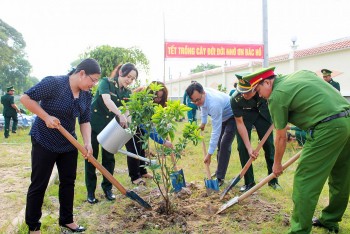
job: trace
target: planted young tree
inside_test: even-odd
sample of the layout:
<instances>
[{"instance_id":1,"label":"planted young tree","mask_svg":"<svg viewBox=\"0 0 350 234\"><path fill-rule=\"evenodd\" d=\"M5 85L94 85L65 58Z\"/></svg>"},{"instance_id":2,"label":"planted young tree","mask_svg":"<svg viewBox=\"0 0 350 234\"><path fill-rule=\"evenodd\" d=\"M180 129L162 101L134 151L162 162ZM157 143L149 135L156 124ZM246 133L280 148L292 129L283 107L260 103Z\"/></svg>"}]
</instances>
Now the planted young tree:
<instances>
[{"instance_id":1,"label":"planted young tree","mask_svg":"<svg viewBox=\"0 0 350 234\"><path fill-rule=\"evenodd\" d=\"M164 202L164 212L168 214L172 211L172 206L169 195L173 190L170 176L174 171L174 167L179 159L182 157L183 152L187 145L191 142L196 146L201 138L199 129L195 122L190 123L186 123L182 132L182 136L175 140L175 134L178 120L182 119L190 108L185 105L180 103L180 100L174 101L168 101L166 107L157 104L153 101L156 92L162 89L163 86L152 82L148 88L138 92L133 93L128 101L123 103L124 105L122 109L123 113L128 110L131 116L131 122L129 126L130 131L134 133L139 126L143 131L140 141L142 142L144 149L149 149L150 139L151 134L155 132L163 139L170 139L173 144L174 148L167 148L162 145L154 143L155 155L158 165L150 165L146 166L153 172L153 180L157 186L160 192ZM171 160L171 155L174 155L175 161Z\"/></svg>"}]
</instances>

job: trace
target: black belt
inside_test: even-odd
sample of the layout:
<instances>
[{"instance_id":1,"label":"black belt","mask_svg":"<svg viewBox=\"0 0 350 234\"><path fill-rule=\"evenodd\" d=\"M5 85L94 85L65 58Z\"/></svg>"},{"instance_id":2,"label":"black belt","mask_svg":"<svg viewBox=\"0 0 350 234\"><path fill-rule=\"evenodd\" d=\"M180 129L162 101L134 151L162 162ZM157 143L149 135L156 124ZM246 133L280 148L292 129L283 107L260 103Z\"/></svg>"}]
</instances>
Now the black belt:
<instances>
[{"instance_id":1,"label":"black belt","mask_svg":"<svg viewBox=\"0 0 350 234\"><path fill-rule=\"evenodd\" d=\"M323 123L339 118L343 117L350 116L350 110L346 110L346 111L341 112L337 114L327 117L324 119L318 122L312 127L309 129L308 130L311 137L313 137L313 133L315 128L318 124Z\"/></svg>"},{"instance_id":2,"label":"black belt","mask_svg":"<svg viewBox=\"0 0 350 234\"><path fill-rule=\"evenodd\" d=\"M337 114L330 116L318 122L318 123L322 123L330 121L334 119L340 118L342 117L349 116L350 114L350 110L346 110L346 111L341 112Z\"/></svg>"}]
</instances>

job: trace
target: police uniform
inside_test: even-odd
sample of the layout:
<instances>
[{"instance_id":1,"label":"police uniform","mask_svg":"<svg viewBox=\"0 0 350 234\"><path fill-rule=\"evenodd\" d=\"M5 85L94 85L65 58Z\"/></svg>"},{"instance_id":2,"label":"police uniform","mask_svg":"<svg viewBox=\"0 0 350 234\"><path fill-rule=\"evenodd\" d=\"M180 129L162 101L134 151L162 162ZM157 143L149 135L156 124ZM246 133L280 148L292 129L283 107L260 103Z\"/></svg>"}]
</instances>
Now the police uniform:
<instances>
[{"instance_id":1,"label":"police uniform","mask_svg":"<svg viewBox=\"0 0 350 234\"><path fill-rule=\"evenodd\" d=\"M91 140L93 151L93 155L97 160L99 153L99 144L97 140L97 136L108 124L112 119L112 118L116 117L118 122L120 121L116 115L107 108L103 101L102 94L108 94L111 96L111 100L115 103L117 107L122 106L122 100L127 100L130 96L131 90L124 88L118 88L118 78L110 79L105 77L100 80L99 85L94 97L91 108L91 123L92 131ZM85 178L87 190L88 194L95 192L96 188L97 179L94 166L86 160L85 163ZM115 166L115 161L114 154L110 153L102 148L102 165L113 175L114 170ZM110 191L112 188L112 184L104 176L101 186L104 191Z\"/></svg>"},{"instance_id":2,"label":"police uniform","mask_svg":"<svg viewBox=\"0 0 350 234\"><path fill-rule=\"evenodd\" d=\"M307 138L294 176L293 195L294 208L292 216L290 233L310 233L312 225L324 227L332 231L338 231L340 222L348 204L350 189L350 103L334 89L329 89L327 84L319 79L316 74L310 71L302 70L286 76L274 78L272 86L272 91L268 98L270 114L277 130L284 129L289 122L303 130L307 130ZM327 180L329 185L329 204L322 211L319 219L312 219L322 189ZM274 76L274 67L262 70L243 78L253 86L258 85L261 81Z\"/></svg>"},{"instance_id":3,"label":"police uniform","mask_svg":"<svg viewBox=\"0 0 350 234\"><path fill-rule=\"evenodd\" d=\"M328 83L338 90L339 92L340 90L340 85L339 83L335 81L331 78L331 79ZM323 76L331 76L332 71L331 71L327 69L322 69L321 72Z\"/></svg>"},{"instance_id":4,"label":"police uniform","mask_svg":"<svg viewBox=\"0 0 350 234\"><path fill-rule=\"evenodd\" d=\"M7 88L7 93L1 97L1 105L2 103L4 107L3 109L4 121L5 119L4 134L5 138L8 138L9 136L10 125L11 119L13 120L12 127L12 133L16 133L18 121L17 112L17 110L11 106L14 104L15 104L14 99L14 95L9 94L10 91L15 91L14 87L12 86Z\"/></svg>"},{"instance_id":5,"label":"police uniform","mask_svg":"<svg viewBox=\"0 0 350 234\"><path fill-rule=\"evenodd\" d=\"M270 114L268 108L267 101L259 96L257 92L251 99L247 100L240 93L235 96L231 96L231 107L235 118L239 117L243 117L244 124L247 131L249 139L251 138L251 133L253 125L257 132L260 141L268 130L272 123ZM274 160L274 155L275 151L273 139L273 134L271 133L263 146L265 154L265 159L267 167L268 174L272 173L272 168ZM242 167L244 167L250 157L247 150L242 138L239 133L237 136L237 141L239 154ZM253 165L251 165L247 171L244 177L245 183L241 190L242 192L251 188L255 183L253 169ZM239 81L238 87L236 92L242 91L242 75L236 74ZM276 186L278 180L275 178L268 183L272 186ZM249 88L246 92L250 92Z\"/></svg>"}]
</instances>

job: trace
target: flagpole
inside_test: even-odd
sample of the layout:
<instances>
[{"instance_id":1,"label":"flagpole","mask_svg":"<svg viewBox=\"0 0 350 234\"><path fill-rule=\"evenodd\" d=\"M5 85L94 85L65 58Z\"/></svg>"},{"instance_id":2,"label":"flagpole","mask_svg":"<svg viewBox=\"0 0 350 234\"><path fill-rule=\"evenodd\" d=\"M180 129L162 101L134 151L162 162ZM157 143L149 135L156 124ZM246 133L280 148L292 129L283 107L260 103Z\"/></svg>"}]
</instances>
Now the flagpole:
<instances>
[{"instance_id":1,"label":"flagpole","mask_svg":"<svg viewBox=\"0 0 350 234\"><path fill-rule=\"evenodd\" d=\"M164 8L163 10L163 82L165 85L165 58L166 54L165 47L166 49L165 44L165 19Z\"/></svg>"}]
</instances>

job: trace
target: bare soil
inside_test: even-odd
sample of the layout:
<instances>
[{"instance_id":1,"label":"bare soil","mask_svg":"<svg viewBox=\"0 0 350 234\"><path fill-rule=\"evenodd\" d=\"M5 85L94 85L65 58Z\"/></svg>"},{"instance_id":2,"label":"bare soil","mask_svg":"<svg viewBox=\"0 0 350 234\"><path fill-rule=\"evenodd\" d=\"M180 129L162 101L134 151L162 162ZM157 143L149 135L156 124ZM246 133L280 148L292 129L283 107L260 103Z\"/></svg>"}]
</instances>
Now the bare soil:
<instances>
[{"instance_id":1,"label":"bare soil","mask_svg":"<svg viewBox=\"0 0 350 234\"><path fill-rule=\"evenodd\" d=\"M117 233L121 230L126 233L137 233L150 232L154 233L156 231L167 233L232 233L233 225L235 230L239 230L243 233L251 232L251 224L274 223L276 217L281 211L281 206L277 204L272 204L261 199L257 192L247 199L238 204L234 205L219 215L215 214L221 206L233 197L233 193L229 193L228 197L222 201L219 200L220 193L213 193L208 197L205 187L199 183L195 184L192 183L178 193L172 194L173 212L169 214L164 214L164 205L160 194L156 189L149 191L143 186L135 188L135 192L152 206L153 210L146 210L135 202L120 195L116 198L122 200L124 209L120 209L120 204L112 205L109 212L104 216L99 217L98 229L92 230L89 227L89 233ZM289 216L285 215L282 219L283 225L289 226ZM79 219L87 219L91 213L79 213ZM266 226L261 226L261 228L266 228Z\"/></svg>"}]
</instances>

